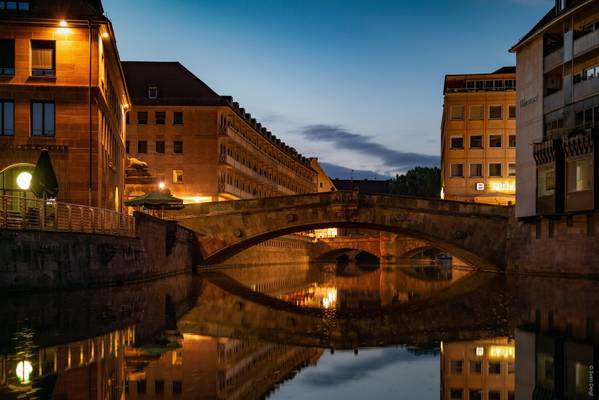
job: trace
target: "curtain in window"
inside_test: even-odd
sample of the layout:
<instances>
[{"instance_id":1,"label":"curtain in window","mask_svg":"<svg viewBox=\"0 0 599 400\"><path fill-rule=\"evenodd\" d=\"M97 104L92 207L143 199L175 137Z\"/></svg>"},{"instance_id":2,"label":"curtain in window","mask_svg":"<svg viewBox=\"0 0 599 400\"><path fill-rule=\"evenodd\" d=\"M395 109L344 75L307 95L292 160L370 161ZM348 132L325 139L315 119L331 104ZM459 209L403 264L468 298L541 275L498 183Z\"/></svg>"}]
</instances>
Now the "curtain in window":
<instances>
[{"instance_id":1,"label":"curtain in window","mask_svg":"<svg viewBox=\"0 0 599 400\"><path fill-rule=\"evenodd\" d=\"M54 70L53 61L54 49L45 47L36 47L38 48L33 48L32 53L32 69L43 70Z\"/></svg>"}]
</instances>

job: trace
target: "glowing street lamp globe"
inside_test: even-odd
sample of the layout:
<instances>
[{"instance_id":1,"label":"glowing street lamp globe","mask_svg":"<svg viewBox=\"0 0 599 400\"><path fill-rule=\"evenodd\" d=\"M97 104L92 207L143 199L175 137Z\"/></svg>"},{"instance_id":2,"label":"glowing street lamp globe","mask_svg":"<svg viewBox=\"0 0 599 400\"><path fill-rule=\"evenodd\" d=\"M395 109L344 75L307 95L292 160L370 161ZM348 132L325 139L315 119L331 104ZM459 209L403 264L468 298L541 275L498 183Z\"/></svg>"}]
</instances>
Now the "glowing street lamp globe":
<instances>
[{"instance_id":1,"label":"glowing street lamp globe","mask_svg":"<svg viewBox=\"0 0 599 400\"><path fill-rule=\"evenodd\" d=\"M18 187L23 190L29 190L31 183L32 178L32 174L29 172L24 171L26 172L22 172L17 176L16 181Z\"/></svg>"},{"instance_id":2,"label":"glowing street lamp globe","mask_svg":"<svg viewBox=\"0 0 599 400\"><path fill-rule=\"evenodd\" d=\"M17 364L16 371L16 375L19 380L21 383L25 383L29 382L31 373L33 372L33 368L31 362L27 361L21 361Z\"/></svg>"}]
</instances>

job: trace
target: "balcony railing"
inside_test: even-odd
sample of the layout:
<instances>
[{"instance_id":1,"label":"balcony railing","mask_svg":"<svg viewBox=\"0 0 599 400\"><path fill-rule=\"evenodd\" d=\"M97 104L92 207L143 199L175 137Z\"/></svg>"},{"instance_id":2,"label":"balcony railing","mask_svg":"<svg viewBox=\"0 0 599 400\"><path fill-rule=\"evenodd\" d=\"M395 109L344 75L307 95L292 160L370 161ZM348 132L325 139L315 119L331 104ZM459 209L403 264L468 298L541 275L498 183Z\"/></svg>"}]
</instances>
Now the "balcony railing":
<instances>
[{"instance_id":1,"label":"balcony railing","mask_svg":"<svg viewBox=\"0 0 599 400\"><path fill-rule=\"evenodd\" d=\"M578 83L574 84L574 102L579 101L591 96L599 94L599 77L595 77L590 79L584 80Z\"/></svg>"},{"instance_id":2,"label":"balcony railing","mask_svg":"<svg viewBox=\"0 0 599 400\"><path fill-rule=\"evenodd\" d=\"M45 200L8 196L0 196L0 228L5 229L39 230L48 231L96 233L126 236L135 236L135 220L132 216L104 209Z\"/></svg>"},{"instance_id":3,"label":"balcony railing","mask_svg":"<svg viewBox=\"0 0 599 400\"><path fill-rule=\"evenodd\" d=\"M564 51L563 47L558 49L544 57L544 72L546 73L553 70L559 66L563 65L564 61Z\"/></svg>"},{"instance_id":4,"label":"balcony railing","mask_svg":"<svg viewBox=\"0 0 599 400\"><path fill-rule=\"evenodd\" d=\"M599 47L599 30L594 30L596 31L591 32L575 40L573 46L573 52L575 57L579 56Z\"/></svg>"}]
</instances>

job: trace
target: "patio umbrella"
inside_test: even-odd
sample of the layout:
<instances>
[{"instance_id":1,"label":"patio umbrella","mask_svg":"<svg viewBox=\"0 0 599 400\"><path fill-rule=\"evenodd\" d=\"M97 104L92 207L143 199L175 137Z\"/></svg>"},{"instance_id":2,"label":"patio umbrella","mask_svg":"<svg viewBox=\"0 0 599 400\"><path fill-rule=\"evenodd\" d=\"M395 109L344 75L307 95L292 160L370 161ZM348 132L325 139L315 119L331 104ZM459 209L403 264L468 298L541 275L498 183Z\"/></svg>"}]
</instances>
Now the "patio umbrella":
<instances>
[{"instance_id":1,"label":"patio umbrella","mask_svg":"<svg viewBox=\"0 0 599 400\"><path fill-rule=\"evenodd\" d=\"M54 171L49 153L45 148L41 152L32 176L30 190L39 198L56 198L59 190L57 178Z\"/></svg>"},{"instance_id":2,"label":"patio umbrella","mask_svg":"<svg viewBox=\"0 0 599 400\"><path fill-rule=\"evenodd\" d=\"M148 209L157 210L170 210L179 209L183 208L183 200L175 197L169 194L158 192L152 192L147 194L125 201L125 205L129 206L133 206L144 207Z\"/></svg>"}]
</instances>

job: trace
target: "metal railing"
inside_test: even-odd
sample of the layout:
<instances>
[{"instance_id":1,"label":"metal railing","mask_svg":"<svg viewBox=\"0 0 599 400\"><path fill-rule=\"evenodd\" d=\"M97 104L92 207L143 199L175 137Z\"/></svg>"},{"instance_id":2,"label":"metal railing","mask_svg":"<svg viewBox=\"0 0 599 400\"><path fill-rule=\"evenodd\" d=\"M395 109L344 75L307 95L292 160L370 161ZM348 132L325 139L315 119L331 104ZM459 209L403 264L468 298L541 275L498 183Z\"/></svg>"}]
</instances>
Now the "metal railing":
<instances>
[{"instance_id":1,"label":"metal railing","mask_svg":"<svg viewBox=\"0 0 599 400\"><path fill-rule=\"evenodd\" d=\"M2 195L0 199L0 229L21 229L68 232L98 233L125 236L135 236L135 220L132 216L105 209L58 202L54 201Z\"/></svg>"}]
</instances>

